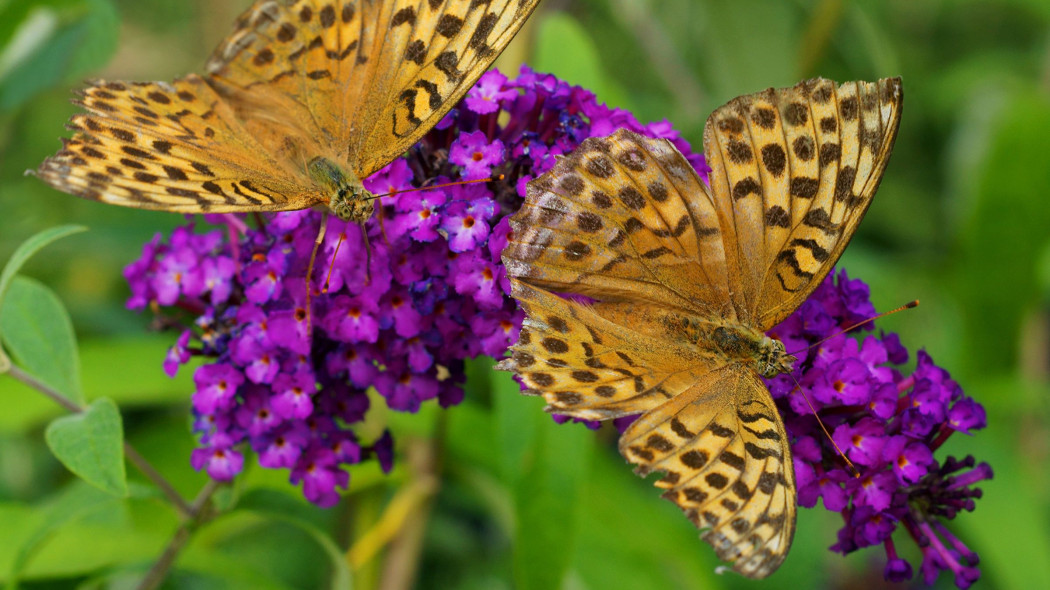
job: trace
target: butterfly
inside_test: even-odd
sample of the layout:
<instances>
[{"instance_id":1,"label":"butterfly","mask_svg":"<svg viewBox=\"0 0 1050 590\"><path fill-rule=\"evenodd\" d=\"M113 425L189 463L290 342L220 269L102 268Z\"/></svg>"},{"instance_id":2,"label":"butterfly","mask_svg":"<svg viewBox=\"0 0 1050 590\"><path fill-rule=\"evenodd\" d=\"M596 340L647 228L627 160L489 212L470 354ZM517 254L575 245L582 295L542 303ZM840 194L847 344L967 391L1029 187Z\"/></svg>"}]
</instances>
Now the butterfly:
<instances>
[{"instance_id":1,"label":"butterfly","mask_svg":"<svg viewBox=\"0 0 1050 590\"><path fill-rule=\"evenodd\" d=\"M702 536L734 570L752 579L768 576L783 562L793 539L797 501L792 459L786 430L763 378L790 371L796 359L764 333L791 314L824 279L853 235L881 180L895 139L903 105L900 78L837 85L825 78L739 97L713 112L704 130L704 155L712 168L707 186L672 143L621 130L605 138L592 138L528 185L526 201L511 220L512 238L502 254L514 295L527 315L518 341L498 368L515 371L530 393L544 396L549 412L591 421L639 415L620 437L619 450L640 475L663 472L656 484L702 531Z\"/></svg>"},{"instance_id":2,"label":"butterfly","mask_svg":"<svg viewBox=\"0 0 1050 590\"><path fill-rule=\"evenodd\" d=\"M444 117L511 40L540 0L257 0L237 21L233 33L221 42L206 64L205 76L190 75L172 82L136 83L98 80L85 89L77 102L88 112L74 115L67 126L76 132L57 153L46 159L34 173L54 188L85 198L130 207L188 213L205 213L296 210L323 204L341 219L364 223L372 216L374 196L360 182L403 153Z\"/></svg>"}]
</instances>

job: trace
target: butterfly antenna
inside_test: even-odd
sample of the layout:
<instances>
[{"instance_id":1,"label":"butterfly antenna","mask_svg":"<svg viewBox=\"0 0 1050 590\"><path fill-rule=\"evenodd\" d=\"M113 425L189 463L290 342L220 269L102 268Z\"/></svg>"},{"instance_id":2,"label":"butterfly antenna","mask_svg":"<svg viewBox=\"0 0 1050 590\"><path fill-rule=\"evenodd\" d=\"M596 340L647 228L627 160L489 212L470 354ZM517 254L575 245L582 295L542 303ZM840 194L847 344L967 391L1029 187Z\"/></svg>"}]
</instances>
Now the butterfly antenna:
<instances>
[{"instance_id":1,"label":"butterfly antenna","mask_svg":"<svg viewBox=\"0 0 1050 590\"><path fill-rule=\"evenodd\" d=\"M919 300L914 300L899 307L856 323L829 336L815 343L801 349L795 351L787 354L793 355L816 347L831 339L863 325L892 314L917 307L919 304Z\"/></svg>"},{"instance_id":2,"label":"butterfly antenna","mask_svg":"<svg viewBox=\"0 0 1050 590\"><path fill-rule=\"evenodd\" d=\"M366 200L378 199L384 197L419 191L440 189L454 186L472 184L495 181L500 181L504 179L506 175L500 174L489 178L461 181L431 186L425 186L408 189L392 191L387 193L370 196Z\"/></svg>"},{"instance_id":3,"label":"butterfly antenna","mask_svg":"<svg viewBox=\"0 0 1050 590\"><path fill-rule=\"evenodd\" d=\"M328 213L323 211L321 222L314 246L311 253L306 274L306 312L307 330L308 338L312 333L312 294L311 279L317 253L322 243L326 233L328 218Z\"/></svg>"},{"instance_id":4,"label":"butterfly antenna","mask_svg":"<svg viewBox=\"0 0 1050 590\"><path fill-rule=\"evenodd\" d=\"M840 457L843 459L855 477L860 477L859 471L842 450L833 438L818 414L815 408L798 381L791 372L787 372L796 386L796 389L803 397L817 422L827 438L831 443Z\"/></svg>"}]
</instances>

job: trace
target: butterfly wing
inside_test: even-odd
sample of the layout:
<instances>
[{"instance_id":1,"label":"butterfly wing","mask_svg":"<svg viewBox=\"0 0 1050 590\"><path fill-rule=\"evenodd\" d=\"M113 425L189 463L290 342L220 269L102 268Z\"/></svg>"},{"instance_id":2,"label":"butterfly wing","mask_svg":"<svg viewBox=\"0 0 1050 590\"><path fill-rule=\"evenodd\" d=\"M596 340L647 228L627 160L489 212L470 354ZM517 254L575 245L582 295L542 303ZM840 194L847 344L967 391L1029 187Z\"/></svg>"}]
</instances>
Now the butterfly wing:
<instances>
[{"instance_id":1,"label":"butterfly wing","mask_svg":"<svg viewBox=\"0 0 1050 590\"><path fill-rule=\"evenodd\" d=\"M278 146L289 139L306 144L305 138L316 137L326 156L345 163L362 179L407 150L455 105L510 41L540 0L488 0L484 2L457 0L259 0L238 20L236 30L215 51L206 67L218 87L244 109L244 117L263 134L274 125L273 104L283 120L293 120L309 132L299 135L286 132L289 126L280 121L283 130L267 139ZM299 151L307 151L315 146L299 145Z\"/></svg>"},{"instance_id":2,"label":"butterfly wing","mask_svg":"<svg viewBox=\"0 0 1050 590\"><path fill-rule=\"evenodd\" d=\"M620 438L620 450L642 476L657 470L666 473L655 485L666 490L664 497L676 503L701 530L702 538L713 545L718 555L745 576L759 578L771 574L785 558L793 537L795 518L795 483L785 430L770 394L752 370L672 337L666 314L657 306L622 303L581 304L512 278L513 294L527 314L519 340L498 368L517 371L528 393L543 395L551 412L592 421L642 413Z\"/></svg>"},{"instance_id":3,"label":"butterfly wing","mask_svg":"<svg viewBox=\"0 0 1050 590\"><path fill-rule=\"evenodd\" d=\"M730 286L723 243L732 227L721 226L716 205L690 164L668 140L646 138L623 128L606 138L588 138L569 157L561 158L551 171L529 183L526 201L512 219L513 237L502 256L509 275L556 292L572 292L608 301L638 301L686 310L701 316L735 318L729 295Z\"/></svg>"},{"instance_id":4,"label":"butterfly wing","mask_svg":"<svg viewBox=\"0 0 1050 590\"><path fill-rule=\"evenodd\" d=\"M735 242L733 226L720 223L719 209L687 161L670 143L621 130L604 139L591 139L530 185L525 203L512 220L513 235L503 255L514 293L527 315L519 341L500 368L517 371L526 387L544 397L551 412L586 419L604 419L631 414L642 415L621 438L620 450L641 472L666 471L658 485L704 530L704 538L741 573L753 577L767 576L783 561L793 536L795 509L794 481L785 431L770 395L752 370L713 350L696 345L679 322L686 316L730 321L734 318L723 244ZM582 304L549 291L578 293L598 300Z\"/></svg>"},{"instance_id":5,"label":"butterfly wing","mask_svg":"<svg viewBox=\"0 0 1050 590\"><path fill-rule=\"evenodd\" d=\"M732 562L735 571L752 578L763 578L775 571L786 557L793 538L796 512L795 482L787 436L780 416L767 389L754 372L739 365L725 365L657 408L643 415L624 432L620 440L620 453L638 466L635 471L642 475L655 471L665 472L655 485L666 490L663 496L677 504L703 532L701 537L713 546L721 559Z\"/></svg>"},{"instance_id":6,"label":"butterfly wing","mask_svg":"<svg viewBox=\"0 0 1050 590\"><path fill-rule=\"evenodd\" d=\"M872 82L850 82L838 86L826 79L805 81L791 88L773 89L737 98L715 111L708 120L704 133L705 155L712 170L709 180L722 223L733 227L734 240L725 244L734 307L741 320L766 330L787 317L805 300L832 268L862 219L880 182L894 143L901 115L902 93L899 77Z\"/></svg>"},{"instance_id":7,"label":"butterfly wing","mask_svg":"<svg viewBox=\"0 0 1050 590\"><path fill-rule=\"evenodd\" d=\"M661 332L652 307L633 307L617 304L581 304L512 278L513 294L527 314L519 340L511 349L511 356L498 365L499 369L517 371L529 393L542 395L548 403L548 411L587 420L601 420L642 413L657 407L701 379L718 365L718 360L693 346L683 346L666 338Z\"/></svg>"},{"instance_id":8,"label":"butterfly wing","mask_svg":"<svg viewBox=\"0 0 1050 590\"><path fill-rule=\"evenodd\" d=\"M170 83L97 82L84 90L79 103L87 112L74 115L67 125L77 133L65 142L64 148L44 161L35 174L55 188L82 197L122 206L190 213L287 210L312 206L317 196L301 173L282 160L273 158L238 122L229 106L200 78L192 75Z\"/></svg>"}]
</instances>

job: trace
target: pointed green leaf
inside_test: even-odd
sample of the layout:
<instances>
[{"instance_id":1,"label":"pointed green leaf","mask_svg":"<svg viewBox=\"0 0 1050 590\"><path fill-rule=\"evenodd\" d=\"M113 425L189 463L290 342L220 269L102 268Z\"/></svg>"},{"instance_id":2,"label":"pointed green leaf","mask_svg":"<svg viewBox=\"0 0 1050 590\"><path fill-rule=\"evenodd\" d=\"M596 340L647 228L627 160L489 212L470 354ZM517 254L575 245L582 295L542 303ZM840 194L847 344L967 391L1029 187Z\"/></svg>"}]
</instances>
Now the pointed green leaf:
<instances>
[{"instance_id":1,"label":"pointed green leaf","mask_svg":"<svg viewBox=\"0 0 1050 590\"><path fill-rule=\"evenodd\" d=\"M56 295L44 285L27 277L17 276L10 282L6 300L0 310L0 335L5 348L16 360L22 368L78 405L83 405L84 397L80 381L79 358L72 323L66 310Z\"/></svg>"},{"instance_id":2,"label":"pointed green leaf","mask_svg":"<svg viewBox=\"0 0 1050 590\"><path fill-rule=\"evenodd\" d=\"M1050 183L1050 172L1042 148L1019 149L1019 146L1042 146L1050 132L1050 113L1041 89L1032 89L1010 97L990 138L985 158L971 173L972 185L976 200L971 216L962 229L962 256L955 275L959 285L958 292L966 308L974 311L964 317L968 334L967 342L974 362L961 369L975 375L985 375L1014 370L1018 365L1024 325L1039 294L1036 270L1040 261L1037 243L1020 244L1027 240L1046 240L1046 229L1050 221L1050 210L1040 196Z\"/></svg>"},{"instance_id":3,"label":"pointed green leaf","mask_svg":"<svg viewBox=\"0 0 1050 590\"><path fill-rule=\"evenodd\" d=\"M0 111L14 110L40 92L52 86L79 79L86 73L106 63L116 50L120 21L115 7L110 0L49 0L33 2L0 2L0 82Z\"/></svg>"},{"instance_id":4,"label":"pointed green leaf","mask_svg":"<svg viewBox=\"0 0 1050 590\"><path fill-rule=\"evenodd\" d=\"M574 552L583 497L582 491L588 475L588 468L595 437L593 432L578 424L557 425L542 409L542 400L522 396L518 385L507 372L495 372L492 377L494 401L498 423L498 439L504 452L504 476L511 491L515 517L513 571L515 586L524 589L558 588L563 586Z\"/></svg>"},{"instance_id":5,"label":"pointed green leaf","mask_svg":"<svg viewBox=\"0 0 1050 590\"><path fill-rule=\"evenodd\" d=\"M89 486L76 483L68 487L50 502L40 505L31 514L23 526L17 526L6 532L18 541L17 549L10 563L6 578L6 588L17 588L19 579L35 556L61 531L68 528L70 524L113 505L116 500L111 496L104 494Z\"/></svg>"},{"instance_id":6,"label":"pointed green leaf","mask_svg":"<svg viewBox=\"0 0 1050 590\"><path fill-rule=\"evenodd\" d=\"M116 404L107 397L96 400L81 413L56 419L46 428L45 439L54 455L72 472L87 482L113 495L125 497L128 493L123 452L123 433L121 417Z\"/></svg>"},{"instance_id":7,"label":"pointed green leaf","mask_svg":"<svg viewBox=\"0 0 1050 590\"><path fill-rule=\"evenodd\" d=\"M15 251L0 274L0 308L2 308L4 297L10 282L29 258L48 244L66 236L87 230L84 226L64 225L41 231L23 242Z\"/></svg>"}]
</instances>

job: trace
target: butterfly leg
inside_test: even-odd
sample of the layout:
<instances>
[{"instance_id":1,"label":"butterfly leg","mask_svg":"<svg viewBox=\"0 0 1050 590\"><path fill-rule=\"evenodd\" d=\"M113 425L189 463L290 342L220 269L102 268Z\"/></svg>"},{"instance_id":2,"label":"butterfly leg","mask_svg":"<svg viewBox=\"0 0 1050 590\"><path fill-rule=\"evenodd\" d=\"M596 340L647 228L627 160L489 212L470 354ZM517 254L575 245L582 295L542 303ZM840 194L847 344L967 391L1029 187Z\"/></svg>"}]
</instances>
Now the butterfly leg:
<instances>
[{"instance_id":1,"label":"butterfly leg","mask_svg":"<svg viewBox=\"0 0 1050 590\"><path fill-rule=\"evenodd\" d=\"M320 225L313 249L312 250L306 273L306 316L307 330L308 338L312 333L312 305L311 301L312 295L312 287L311 283L312 275L317 253L324 239L326 233L328 217L328 212L323 212Z\"/></svg>"},{"instance_id":2,"label":"butterfly leg","mask_svg":"<svg viewBox=\"0 0 1050 590\"><path fill-rule=\"evenodd\" d=\"M385 229L383 210L382 203L382 197L377 197L376 216L378 218L382 236L383 236L383 239L387 246L390 246L390 242L387 236Z\"/></svg>"},{"instance_id":3,"label":"butterfly leg","mask_svg":"<svg viewBox=\"0 0 1050 590\"><path fill-rule=\"evenodd\" d=\"M370 243L364 223L360 224L362 238L366 253L365 282L365 286L370 285L371 275L371 250Z\"/></svg>"}]
</instances>

